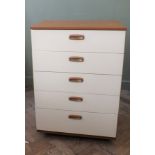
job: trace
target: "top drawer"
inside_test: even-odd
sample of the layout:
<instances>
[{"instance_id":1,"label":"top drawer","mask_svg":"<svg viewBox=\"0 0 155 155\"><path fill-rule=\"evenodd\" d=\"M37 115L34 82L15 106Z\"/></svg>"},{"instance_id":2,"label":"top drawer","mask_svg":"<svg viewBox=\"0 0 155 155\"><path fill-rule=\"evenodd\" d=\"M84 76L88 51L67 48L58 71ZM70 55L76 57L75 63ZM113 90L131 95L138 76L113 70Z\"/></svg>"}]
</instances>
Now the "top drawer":
<instances>
[{"instance_id":1,"label":"top drawer","mask_svg":"<svg viewBox=\"0 0 155 155\"><path fill-rule=\"evenodd\" d=\"M34 50L38 50L57 51L68 51L93 52L103 52L120 53L124 53L125 32L126 31L109 31L105 30L101 31L89 30L31 30L32 42L32 49Z\"/></svg>"}]
</instances>

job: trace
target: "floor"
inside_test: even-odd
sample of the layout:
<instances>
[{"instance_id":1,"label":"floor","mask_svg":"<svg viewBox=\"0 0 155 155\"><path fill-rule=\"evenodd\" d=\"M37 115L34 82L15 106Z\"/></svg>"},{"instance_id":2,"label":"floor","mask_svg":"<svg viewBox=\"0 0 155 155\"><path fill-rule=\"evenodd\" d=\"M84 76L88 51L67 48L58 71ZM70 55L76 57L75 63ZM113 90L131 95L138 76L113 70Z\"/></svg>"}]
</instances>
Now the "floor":
<instances>
[{"instance_id":1,"label":"floor","mask_svg":"<svg viewBox=\"0 0 155 155\"><path fill-rule=\"evenodd\" d=\"M123 99L123 92L121 96L118 124L117 138L113 140L103 140L87 138L71 137L67 136L63 136L48 134L37 132L35 128L34 102L34 96L33 91L31 88L30 90L26 90L26 134L26 140L25 147L26 155L129 155L130 153L130 113L129 96L125 94Z\"/></svg>"}]
</instances>

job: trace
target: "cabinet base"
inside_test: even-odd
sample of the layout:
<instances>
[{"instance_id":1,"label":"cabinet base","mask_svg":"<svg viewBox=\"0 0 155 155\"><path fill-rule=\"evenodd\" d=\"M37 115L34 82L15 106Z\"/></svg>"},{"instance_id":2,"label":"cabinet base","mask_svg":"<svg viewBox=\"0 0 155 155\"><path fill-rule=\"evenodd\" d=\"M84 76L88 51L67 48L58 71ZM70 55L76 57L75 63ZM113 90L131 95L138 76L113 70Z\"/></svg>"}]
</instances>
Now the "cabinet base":
<instances>
[{"instance_id":1,"label":"cabinet base","mask_svg":"<svg viewBox=\"0 0 155 155\"><path fill-rule=\"evenodd\" d=\"M104 139L109 140L116 139L116 137L111 137L101 136L89 135L83 134L69 133L61 132L49 131L41 130L37 130L38 132L47 133L58 135L63 135L67 136L80 137L91 138L100 139Z\"/></svg>"}]
</instances>

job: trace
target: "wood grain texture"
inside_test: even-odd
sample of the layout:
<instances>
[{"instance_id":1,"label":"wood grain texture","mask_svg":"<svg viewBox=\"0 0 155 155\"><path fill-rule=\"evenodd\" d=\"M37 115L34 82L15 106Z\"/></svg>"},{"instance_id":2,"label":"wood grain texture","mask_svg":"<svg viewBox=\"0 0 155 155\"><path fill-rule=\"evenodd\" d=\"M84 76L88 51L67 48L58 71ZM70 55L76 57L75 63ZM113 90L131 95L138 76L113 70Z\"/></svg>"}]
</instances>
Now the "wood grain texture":
<instances>
[{"instance_id":1,"label":"wood grain texture","mask_svg":"<svg viewBox=\"0 0 155 155\"><path fill-rule=\"evenodd\" d=\"M123 26L121 22L119 21L106 21L100 20L84 21L76 21L72 20L70 21L42 21L42 22L31 25L31 29L34 30L127 30L127 27Z\"/></svg>"},{"instance_id":2,"label":"wood grain texture","mask_svg":"<svg viewBox=\"0 0 155 155\"><path fill-rule=\"evenodd\" d=\"M34 102L34 95L32 90L28 90L27 92L26 90L26 139L29 143L24 145L26 145L26 155L129 155L130 153L130 105L121 100L120 105L120 109L118 119L118 126L117 137L116 139L108 140L103 140L87 138L74 137L54 135L52 134L44 134L36 131L35 123Z\"/></svg>"},{"instance_id":3,"label":"wood grain texture","mask_svg":"<svg viewBox=\"0 0 155 155\"><path fill-rule=\"evenodd\" d=\"M87 138L100 139L105 140L106 139L110 140L108 139L117 139L115 137L111 137L97 136L92 135L80 134L71 133L59 132L48 131L42 130L37 130L38 132L51 134L58 135L62 136L61 135L68 136L72 137L70 136L75 137L82 137ZM82 119L81 117L80 119Z\"/></svg>"}]
</instances>

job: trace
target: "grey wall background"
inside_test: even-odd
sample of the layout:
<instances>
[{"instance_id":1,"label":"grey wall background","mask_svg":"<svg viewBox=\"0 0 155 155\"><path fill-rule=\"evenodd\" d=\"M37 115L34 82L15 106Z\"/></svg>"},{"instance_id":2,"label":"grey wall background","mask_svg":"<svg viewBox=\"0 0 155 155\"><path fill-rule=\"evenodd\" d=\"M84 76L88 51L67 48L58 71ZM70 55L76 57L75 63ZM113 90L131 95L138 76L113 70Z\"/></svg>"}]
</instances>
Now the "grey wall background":
<instances>
[{"instance_id":1,"label":"grey wall background","mask_svg":"<svg viewBox=\"0 0 155 155\"><path fill-rule=\"evenodd\" d=\"M123 77L123 85L122 85L124 89L129 89L130 73L130 42L129 44L130 38L130 5L130 0L26 0L26 20L25 39L26 43L25 50L26 73L26 87L30 87L33 85L32 74L32 53L31 48L30 27L32 23L34 23L39 22L43 20L97 20L118 20L122 21L124 25L128 27L127 36L126 35L125 56L124 60Z\"/></svg>"}]
</instances>

